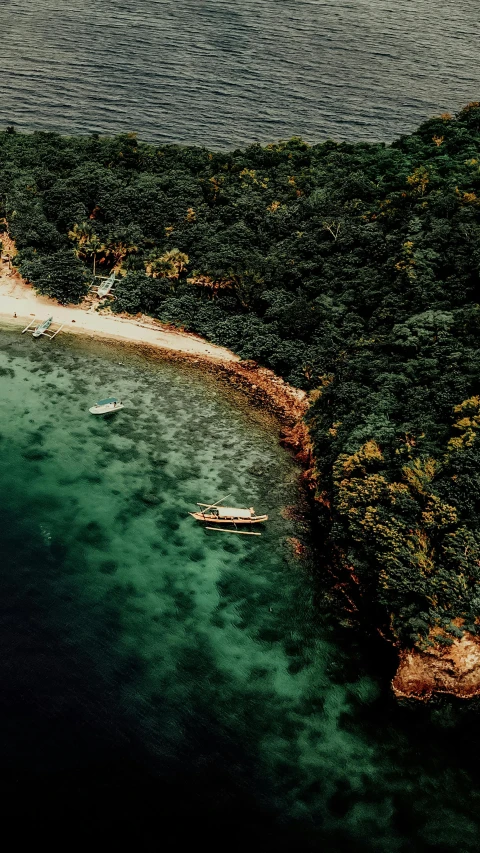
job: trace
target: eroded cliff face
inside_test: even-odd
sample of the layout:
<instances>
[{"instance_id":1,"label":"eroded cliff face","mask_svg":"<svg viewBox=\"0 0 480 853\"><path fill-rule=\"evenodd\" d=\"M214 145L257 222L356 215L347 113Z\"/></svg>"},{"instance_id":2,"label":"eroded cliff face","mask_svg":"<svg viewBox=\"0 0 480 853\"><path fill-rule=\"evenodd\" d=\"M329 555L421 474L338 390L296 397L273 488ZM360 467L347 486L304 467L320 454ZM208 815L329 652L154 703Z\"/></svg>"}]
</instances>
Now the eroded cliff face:
<instances>
[{"instance_id":1,"label":"eroded cliff face","mask_svg":"<svg viewBox=\"0 0 480 853\"><path fill-rule=\"evenodd\" d=\"M461 639L455 639L452 645L443 645L438 642L426 651L408 650L400 651L400 660L397 672L392 682L393 691L397 697L410 698L427 701L435 694L444 693L467 699L480 695L480 639L466 632Z\"/></svg>"}]
</instances>

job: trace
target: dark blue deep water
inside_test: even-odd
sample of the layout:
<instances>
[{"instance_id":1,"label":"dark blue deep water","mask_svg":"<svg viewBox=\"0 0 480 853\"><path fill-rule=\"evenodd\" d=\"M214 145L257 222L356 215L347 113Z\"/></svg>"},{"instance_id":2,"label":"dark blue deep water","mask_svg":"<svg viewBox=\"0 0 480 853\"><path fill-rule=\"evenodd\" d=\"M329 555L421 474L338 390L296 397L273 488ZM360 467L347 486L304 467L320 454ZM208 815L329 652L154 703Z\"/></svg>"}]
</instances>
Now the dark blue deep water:
<instances>
[{"instance_id":1,"label":"dark blue deep water","mask_svg":"<svg viewBox=\"0 0 480 853\"><path fill-rule=\"evenodd\" d=\"M220 148L299 135L313 143L329 137L351 140L390 140L413 129L432 114L458 110L468 101L480 99L480 64L478 54L480 21L479 0L235 0L0 0L1 61L0 88L0 126L13 123L20 130L37 129L73 133L137 131L141 139L182 142Z\"/></svg>"}]
</instances>

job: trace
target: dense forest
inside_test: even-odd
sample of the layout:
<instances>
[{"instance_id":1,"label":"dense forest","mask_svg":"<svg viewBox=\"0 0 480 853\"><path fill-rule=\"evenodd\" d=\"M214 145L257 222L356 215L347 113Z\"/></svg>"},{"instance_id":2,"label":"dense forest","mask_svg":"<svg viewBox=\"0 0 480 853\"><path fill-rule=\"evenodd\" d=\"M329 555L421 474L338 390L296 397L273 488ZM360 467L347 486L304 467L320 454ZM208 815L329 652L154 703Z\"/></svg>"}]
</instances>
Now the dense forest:
<instances>
[{"instance_id":1,"label":"dense forest","mask_svg":"<svg viewBox=\"0 0 480 853\"><path fill-rule=\"evenodd\" d=\"M137 142L136 136L67 138L48 133L17 134L12 127L0 134L0 215L19 249L14 263L37 290L64 302L82 300L97 273L117 270L120 276L112 310L148 314L202 335L264 365L310 393L312 402L308 418L316 454L316 504L326 547L376 609L378 624L402 645L423 648L434 641L449 644L465 630L479 633L480 597L480 104L470 104L455 117L443 114L392 144L339 144L333 141L311 146L299 139L226 152L171 145L158 147Z\"/></svg>"}]
</instances>

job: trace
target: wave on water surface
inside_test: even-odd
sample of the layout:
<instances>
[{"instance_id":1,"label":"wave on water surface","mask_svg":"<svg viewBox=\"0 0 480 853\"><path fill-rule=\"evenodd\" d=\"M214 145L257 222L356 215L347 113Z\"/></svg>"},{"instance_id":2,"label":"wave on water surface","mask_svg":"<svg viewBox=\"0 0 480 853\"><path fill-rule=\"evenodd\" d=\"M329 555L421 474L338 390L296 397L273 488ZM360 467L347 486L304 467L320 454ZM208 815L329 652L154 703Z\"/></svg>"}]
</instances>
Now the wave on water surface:
<instances>
[{"instance_id":1,"label":"wave on water surface","mask_svg":"<svg viewBox=\"0 0 480 853\"><path fill-rule=\"evenodd\" d=\"M480 65L478 61L479 14L477 0L445 0L441 8L432 0L371 0L324 2L320 0L164 0L89 0L76 7L50 0L7 0L2 5L2 74L0 80L0 125L12 124L23 130L37 129L73 133L137 131L142 139L197 144L220 148L299 135L312 143L329 137L352 140L391 140L415 127L431 114L455 110L480 96Z\"/></svg>"}]
</instances>

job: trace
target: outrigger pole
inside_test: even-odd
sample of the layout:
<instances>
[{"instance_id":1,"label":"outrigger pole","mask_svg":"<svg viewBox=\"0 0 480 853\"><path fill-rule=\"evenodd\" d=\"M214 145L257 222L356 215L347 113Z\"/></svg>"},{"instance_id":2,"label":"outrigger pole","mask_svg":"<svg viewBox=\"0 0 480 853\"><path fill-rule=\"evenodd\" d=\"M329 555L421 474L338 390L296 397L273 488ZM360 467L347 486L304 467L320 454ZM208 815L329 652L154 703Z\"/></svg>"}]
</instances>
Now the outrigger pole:
<instances>
[{"instance_id":1,"label":"outrigger pole","mask_svg":"<svg viewBox=\"0 0 480 853\"><path fill-rule=\"evenodd\" d=\"M51 340L60 332L63 328L65 324L61 324L58 329L54 331L49 326L41 332L41 334ZM20 332L23 334L28 331L32 331L32 326L39 321L34 317L25 328ZM39 323L34 332L40 329L41 330L43 323ZM51 318L52 323L54 318Z\"/></svg>"},{"instance_id":2,"label":"outrigger pole","mask_svg":"<svg viewBox=\"0 0 480 853\"><path fill-rule=\"evenodd\" d=\"M215 532L222 532L241 535L248 535L261 536L261 533L249 531L230 530L226 528L206 526L205 529L207 530L211 530ZM228 494L218 500L214 503L207 505L197 502L197 505L204 508L200 510L201 513L205 520L209 519L204 515L209 509L213 508L218 505L222 501L231 496ZM228 519L225 519L225 523L228 523Z\"/></svg>"},{"instance_id":3,"label":"outrigger pole","mask_svg":"<svg viewBox=\"0 0 480 853\"><path fill-rule=\"evenodd\" d=\"M29 323L22 331L21 333L23 334L30 329L33 324L34 324L36 320L35 316Z\"/></svg>"},{"instance_id":4,"label":"outrigger pole","mask_svg":"<svg viewBox=\"0 0 480 853\"><path fill-rule=\"evenodd\" d=\"M48 334L48 332L44 332L43 334L49 339L52 340L61 330L65 324L63 324L52 334Z\"/></svg>"},{"instance_id":5,"label":"outrigger pole","mask_svg":"<svg viewBox=\"0 0 480 853\"><path fill-rule=\"evenodd\" d=\"M227 499L225 498L230 497L231 493L230 493L225 496L210 505L204 505L202 504L197 502L198 507L199 506L204 506L204 510L201 510L202 515L204 515L206 511L218 505L221 501Z\"/></svg>"},{"instance_id":6,"label":"outrigger pole","mask_svg":"<svg viewBox=\"0 0 480 853\"><path fill-rule=\"evenodd\" d=\"M230 530L225 528L215 527L208 527L208 526L204 529L211 530L217 532L222 532L241 535L248 535L261 536L261 533L254 532L248 531Z\"/></svg>"}]
</instances>

